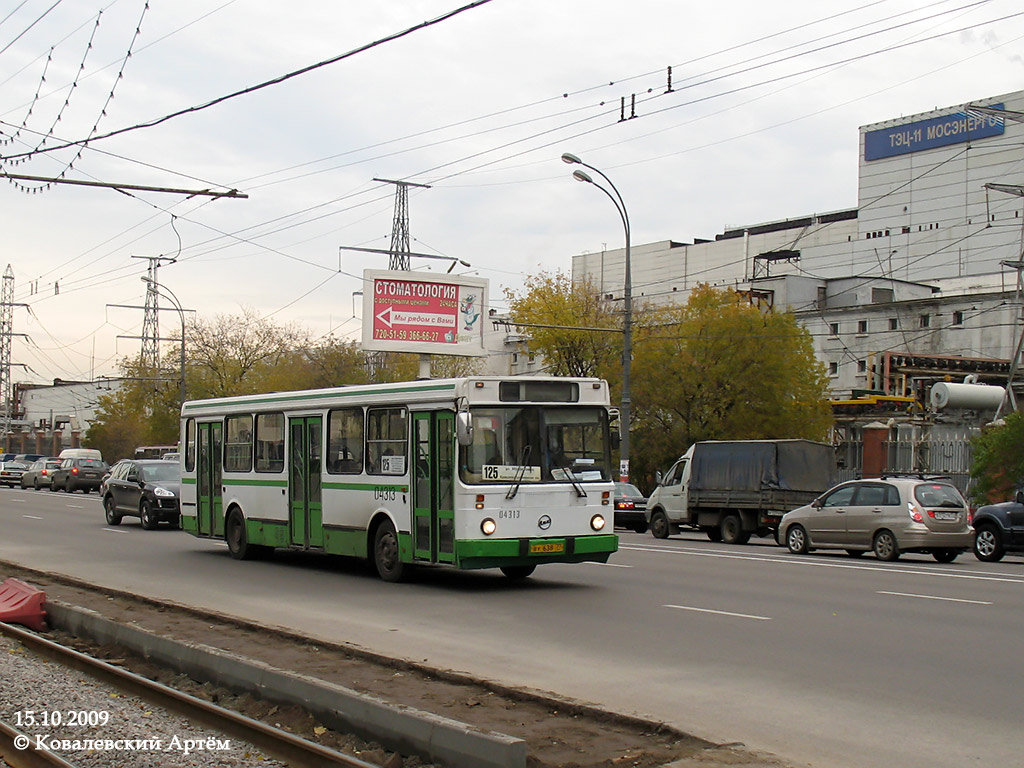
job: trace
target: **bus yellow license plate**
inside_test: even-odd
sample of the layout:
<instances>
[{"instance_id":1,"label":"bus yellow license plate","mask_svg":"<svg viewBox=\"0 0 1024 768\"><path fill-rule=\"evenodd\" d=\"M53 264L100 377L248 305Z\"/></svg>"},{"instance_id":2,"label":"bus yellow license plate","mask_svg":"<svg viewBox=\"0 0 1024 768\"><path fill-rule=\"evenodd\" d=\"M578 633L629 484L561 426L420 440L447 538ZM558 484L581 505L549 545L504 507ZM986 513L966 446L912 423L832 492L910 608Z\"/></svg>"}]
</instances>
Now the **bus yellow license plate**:
<instances>
[{"instance_id":1,"label":"bus yellow license plate","mask_svg":"<svg viewBox=\"0 0 1024 768\"><path fill-rule=\"evenodd\" d=\"M560 553L564 552L565 546L564 542L535 542L530 544L529 551L530 554L545 554Z\"/></svg>"}]
</instances>

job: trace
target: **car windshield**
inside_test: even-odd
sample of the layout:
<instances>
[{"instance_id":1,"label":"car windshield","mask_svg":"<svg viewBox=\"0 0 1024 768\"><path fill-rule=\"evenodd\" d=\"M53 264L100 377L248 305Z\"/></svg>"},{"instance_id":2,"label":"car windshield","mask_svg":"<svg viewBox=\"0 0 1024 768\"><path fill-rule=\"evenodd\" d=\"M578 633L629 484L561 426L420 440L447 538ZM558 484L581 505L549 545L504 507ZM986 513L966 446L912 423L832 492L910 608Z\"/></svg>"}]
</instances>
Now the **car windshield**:
<instances>
[{"instance_id":1,"label":"car windshield","mask_svg":"<svg viewBox=\"0 0 1024 768\"><path fill-rule=\"evenodd\" d=\"M915 499L923 506L927 508L943 507L960 509L964 507L965 503L962 497L955 487L940 483L929 483L916 486L914 490Z\"/></svg>"},{"instance_id":2,"label":"car windshield","mask_svg":"<svg viewBox=\"0 0 1024 768\"><path fill-rule=\"evenodd\" d=\"M178 464L169 462L165 464L157 464L145 465L141 467L141 476L145 481L152 482L178 482L180 479L180 470Z\"/></svg>"},{"instance_id":3,"label":"car windshield","mask_svg":"<svg viewBox=\"0 0 1024 768\"><path fill-rule=\"evenodd\" d=\"M616 482L615 486L617 495L621 496L640 497L643 495L637 487L629 483Z\"/></svg>"}]
</instances>

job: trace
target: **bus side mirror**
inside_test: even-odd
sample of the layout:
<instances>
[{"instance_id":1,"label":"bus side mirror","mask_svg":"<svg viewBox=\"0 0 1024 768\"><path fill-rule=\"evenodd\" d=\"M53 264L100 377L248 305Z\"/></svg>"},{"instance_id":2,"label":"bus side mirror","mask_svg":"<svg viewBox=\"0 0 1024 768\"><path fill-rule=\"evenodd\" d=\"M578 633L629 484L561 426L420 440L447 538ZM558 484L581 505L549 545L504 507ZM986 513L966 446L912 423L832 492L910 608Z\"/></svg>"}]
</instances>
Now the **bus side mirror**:
<instances>
[{"instance_id":1,"label":"bus side mirror","mask_svg":"<svg viewBox=\"0 0 1024 768\"><path fill-rule=\"evenodd\" d=\"M473 426L471 414L467 411L458 411L456 414L456 434L459 445L464 447L472 444L473 440Z\"/></svg>"}]
</instances>

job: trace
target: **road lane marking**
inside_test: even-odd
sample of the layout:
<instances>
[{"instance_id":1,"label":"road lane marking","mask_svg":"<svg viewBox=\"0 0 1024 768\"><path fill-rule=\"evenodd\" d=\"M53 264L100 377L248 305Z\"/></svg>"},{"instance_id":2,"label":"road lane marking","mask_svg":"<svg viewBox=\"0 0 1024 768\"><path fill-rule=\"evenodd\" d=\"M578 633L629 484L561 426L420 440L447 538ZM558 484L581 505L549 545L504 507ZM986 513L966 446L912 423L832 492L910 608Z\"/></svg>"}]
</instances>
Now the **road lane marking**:
<instances>
[{"instance_id":1,"label":"road lane marking","mask_svg":"<svg viewBox=\"0 0 1024 768\"><path fill-rule=\"evenodd\" d=\"M44 519L43 517L31 515L23 515L24 518L31 519L41 520Z\"/></svg>"},{"instance_id":2,"label":"road lane marking","mask_svg":"<svg viewBox=\"0 0 1024 768\"><path fill-rule=\"evenodd\" d=\"M663 547L620 545L620 550L633 550L637 551L729 559L767 562L771 563L817 567L884 572L892 574L924 575L956 579L976 580L1017 584L1024 583L1024 577L1012 574L1002 577L971 573L946 572L937 570L923 570L912 567L907 568L877 565L858 565L817 559L813 556L775 556L732 554Z\"/></svg>"},{"instance_id":3,"label":"road lane marking","mask_svg":"<svg viewBox=\"0 0 1024 768\"><path fill-rule=\"evenodd\" d=\"M585 561L585 564L592 565L596 565L608 567L626 568L630 568L635 567L631 565L612 563L604 563L589 561Z\"/></svg>"},{"instance_id":4,"label":"road lane marking","mask_svg":"<svg viewBox=\"0 0 1024 768\"><path fill-rule=\"evenodd\" d=\"M661 607L713 614L741 618L765 621L771 620L771 617L767 617L761 616L709 609L686 606L668 604Z\"/></svg>"},{"instance_id":5,"label":"road lane marking","mask_svg":"<svg viewBox=\"0 0 1024 768\"><path fill-rule=\"evenodd\" d=\"M25 500L23 499L11 499L10 501L13 503L25 503Z\"/></svg>"},{"instance_id":6,"label":"road lane marking","mask_svg":"<svg viewBox=\"0 0 1024 768\"><path fill-rule=\"evenodd\" d=\"M78 509L82 509L85 508L81 505L77 505L67 504L66 506L67 508Z\"/></svg>"},{"instance_id":7,"label":"road lane marking","mask_svg":"<svg viewBox=\"0 0 1024 768\"><path fill-rule=\"evenodd\" d=\"M992 601L983 601L955 598L940 596L926 595L886 591L877 591L877 594L935 600L973 604L982 605L993 605Z\"/></svg>"},{"instance_id":8,"label":"road lane marking","mask_svg":"<svg viewBox=\"0 0 1024 768\"><path fill-rule=\"evenodd\" d=\"M114 533L125 534L129 533L129 531L121 529L107 528L106 527L101 529L101 530Z\"/></svg>"}]
</instances>

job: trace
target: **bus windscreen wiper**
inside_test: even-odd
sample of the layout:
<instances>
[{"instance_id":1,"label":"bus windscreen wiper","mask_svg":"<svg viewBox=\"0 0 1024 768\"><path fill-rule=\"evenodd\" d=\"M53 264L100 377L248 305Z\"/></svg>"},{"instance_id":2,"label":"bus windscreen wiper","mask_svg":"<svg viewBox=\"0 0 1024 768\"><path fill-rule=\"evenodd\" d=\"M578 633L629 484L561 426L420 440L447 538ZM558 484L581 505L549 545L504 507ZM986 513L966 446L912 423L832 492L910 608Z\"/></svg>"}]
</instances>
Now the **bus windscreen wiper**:
<instances>
[{"instance_id":1,"label":"bus windscreen wiper","mask_svg":"<svg viewBox=\"0 0 1024 768\"><path fill-rule=\"evenodd\" d=\"M563 470L567 478L572 484L579 498L588 496L585 490L577 480L574 472L571 467L556 461L556 467Z\"/></svg>"},{"instance_id":2,"label":"bus windscreen wiper","mask_svg":"<svg viewBox=\"0 0 1024 768\"><path fill-rule=\"evenodd\" d=\"M521 452L514 481L510 486L506 494L506 499L511 499L515 497L518 492L521 482L526 470L526 461L528 460L532 447L530 444L525 444Z\"/></svg>"}]
</instances>

